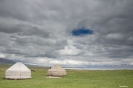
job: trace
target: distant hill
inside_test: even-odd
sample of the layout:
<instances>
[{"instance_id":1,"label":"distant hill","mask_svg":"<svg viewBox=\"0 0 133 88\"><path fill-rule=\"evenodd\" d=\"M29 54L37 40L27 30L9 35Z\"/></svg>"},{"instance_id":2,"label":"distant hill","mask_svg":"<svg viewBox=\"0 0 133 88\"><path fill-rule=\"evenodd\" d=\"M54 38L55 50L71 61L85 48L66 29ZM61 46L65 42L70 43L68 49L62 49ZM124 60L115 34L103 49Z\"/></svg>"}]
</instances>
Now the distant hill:
<instances>
[{"instance_id":1,"label":"distant hill","mask_svg":"<svg viewBox=\"0 0 133 88\"><path fill-rule=\"evenodd\" d=\"M0 58L0 64L14 64L15 62L16 61L9 60L4 58Z\"/></svg>"}]
</instances>

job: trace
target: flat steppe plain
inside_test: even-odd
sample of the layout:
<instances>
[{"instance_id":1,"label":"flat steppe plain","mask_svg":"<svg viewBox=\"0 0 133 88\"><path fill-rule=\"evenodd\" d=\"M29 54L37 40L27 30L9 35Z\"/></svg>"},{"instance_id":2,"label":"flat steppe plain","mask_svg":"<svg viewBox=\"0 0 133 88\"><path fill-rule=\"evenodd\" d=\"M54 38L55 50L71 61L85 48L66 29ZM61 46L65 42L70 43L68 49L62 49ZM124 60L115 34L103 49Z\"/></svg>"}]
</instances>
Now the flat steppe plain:
<instances>
[{"instance_id":1,"label":"flat steppe plain","mask_svg":"<svg viewBox=\"0 0 133 88\"><path fill-rule=\"evenodd\" d=\"M0 65L0 88L133 88L133 70L67 70L67 75L61 78L47 78L47 72L48 68L42 67L28 66L28 68L35 71L34 73L32 70L32 77L31 79L21 80L10 80L4 79L6 69L10 67L9 65Z\"/></svg>"}]
</instances>

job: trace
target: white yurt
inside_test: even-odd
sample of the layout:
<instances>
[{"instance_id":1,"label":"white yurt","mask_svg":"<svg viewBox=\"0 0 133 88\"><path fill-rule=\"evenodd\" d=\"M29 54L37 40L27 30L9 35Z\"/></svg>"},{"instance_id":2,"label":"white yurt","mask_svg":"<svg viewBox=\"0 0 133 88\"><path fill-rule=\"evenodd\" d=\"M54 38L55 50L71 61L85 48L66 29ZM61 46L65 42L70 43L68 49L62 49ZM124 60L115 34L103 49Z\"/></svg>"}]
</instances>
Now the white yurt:
<instances>
[{"instance_id":1,"label":"white yurt","mask_svg":"<svg viewBox=\"0 0 133 88\"><path fill-rule=\"evenodd\" d=\"M62 76L65 76L66 74L66 70L62 68L59 64L55 64L52 68L48 70L47 75L50 76L58 76L56 77L60 76L58 77Z\"/></svg>"},{"instance_id":2,"label":"white yurt","mask_svg":"<svg viewBox=\"0 0 133 88\"><path fill-rule=\"evenodd\" d=\"M19 62L16 63L6 70L5 77L7 79L24 79L31 78L31 70L26 67L23 63Z\"/></svg>"}]
</instances>

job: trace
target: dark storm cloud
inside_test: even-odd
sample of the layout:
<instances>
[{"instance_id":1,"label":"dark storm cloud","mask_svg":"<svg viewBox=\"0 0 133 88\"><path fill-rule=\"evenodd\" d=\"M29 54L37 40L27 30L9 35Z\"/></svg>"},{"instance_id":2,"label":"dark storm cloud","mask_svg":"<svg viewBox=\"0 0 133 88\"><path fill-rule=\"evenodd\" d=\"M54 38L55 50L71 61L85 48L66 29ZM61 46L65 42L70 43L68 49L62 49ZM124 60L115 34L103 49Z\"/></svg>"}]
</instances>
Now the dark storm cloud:
<instances>
[{"instance_id":1,"label":"dark storm cloud","mask_svg":"<svg viewBox=\"0 0 133 88\"><path fill-rule=\"evenodd\" d=\"M30 7L28 4L29 3L24 1L26 0L22 1L15 0L11 1L3 0L0 2L0 16L6 18L11 18L21 20L30 20L31 19L30 15L31 17L30 10L31 12Z\"/></svg>"},{"instance_id":2,"label":"dark storm cloud","mask_svg":"<svg viewBox=\"0 0 133 88\"><path fill-rule=\"evenodd\" d=\"M0 32L9 33L10 34L11 33L15 33L20 36L32 36L33 35L42 37L47 38L49 37L49 32L48 32L45 30L39 28L35 26L24 24L16 24L18 25L9 26L3 25L5 26L1 25L0 28Z\"/></svg>"},{"instance_id":3,"label":"dark storm cloud","mask_svg":"<svg viewBox=\"0 0 133 88\"><path fill-rule=\"evenodd\" d=\"M73 0L69 1L63 0L54 0L50 1L46 0L16 0L1 0L0 3L0 53L2 56L6 56L10 58L16 58L21 57L21 61L25 61L26 62L24 58L27 58L27 61L30 62L31 58L30 57L34 58L36 63L56 63L73 65L96 64L107 64L112 63L118 64L126 62L126 63L133 64L132 62L133 54L132 56L133 46L133 0L109 0L111 1L103 0ZM79 37L73 36L72 33L73 29L84 28L94 31L91 35L87 34L85 36ZM33 63L34 61L31 61Z\"/></svg>"},{"instance_id":4,"label":"dark storm cloud","mask_svg":"<svg viewBox=\"0 0 133 88\"><path fill-rule=\"evenodd\" d=\"M29 36L33 35L40 36L46 38L50 37L49 36L49 34L46 30L40 29L37 27L29 25L18 25L18 29L19 27L22 31L23 32L19 32L18 35L25 36L25 35Z\"/></svg>"},{"instance_id":5,"label":"dark storm cloud","mask_svg":"<svg viewBox=\"0 0 133 88\"><path fill-rule=\"evenodd\" d=\"M11 26L3 24L0 24L0 32L9 33L13 33L20 32L21 31L20 28L15 27L17 26Z\"/></svg>"}]
</instances>

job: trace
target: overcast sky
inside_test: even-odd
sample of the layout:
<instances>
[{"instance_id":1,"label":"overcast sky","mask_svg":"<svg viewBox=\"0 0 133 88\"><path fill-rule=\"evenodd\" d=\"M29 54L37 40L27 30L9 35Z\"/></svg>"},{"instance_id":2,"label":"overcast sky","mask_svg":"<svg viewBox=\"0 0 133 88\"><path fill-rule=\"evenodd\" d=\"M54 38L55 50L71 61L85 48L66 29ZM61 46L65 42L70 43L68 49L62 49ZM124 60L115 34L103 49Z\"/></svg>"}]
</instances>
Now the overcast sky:
<instances>
[{"instance_id":1,"label":"overcast sky","mask_svg":"<svg viewBox=\"0 0 133 88\"><path fill-rule=\"evenodd\" d=\"M58 63L62 65L72 66L76 66L81 65L81 66L88 65L107 65L132 64L133 66L133 0L0 0L0 57L7 58L11 60L15 60L20 61L27 63L31 63L48 66L53 64ZM86 32L76 35L73 32L76 30L87 30L92 32L87 34Z\"/></svg>"}]
</instances>

